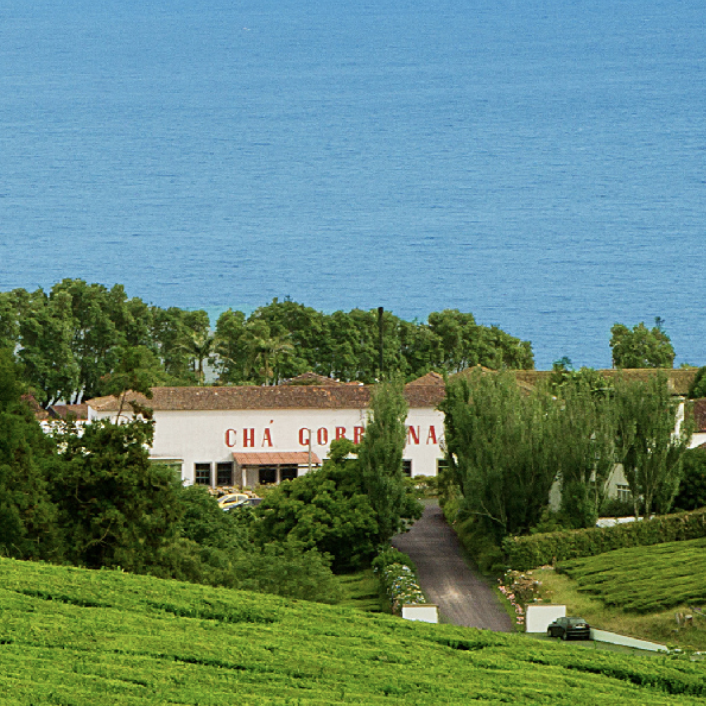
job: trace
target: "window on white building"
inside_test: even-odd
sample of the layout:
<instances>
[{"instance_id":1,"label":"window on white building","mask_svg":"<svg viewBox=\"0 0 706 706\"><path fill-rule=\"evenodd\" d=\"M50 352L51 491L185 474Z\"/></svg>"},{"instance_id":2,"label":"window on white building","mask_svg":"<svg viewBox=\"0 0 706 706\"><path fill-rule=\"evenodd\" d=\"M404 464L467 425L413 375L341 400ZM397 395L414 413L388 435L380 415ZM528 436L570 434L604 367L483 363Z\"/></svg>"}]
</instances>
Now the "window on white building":
<instances>
[{"instance_id":1,"label":"window on white building","mask_svg":"<svg viewBox=\"0 0 706 706\"><path fill-rule=\"evenodd\" d=\"M288 480L292 480L298 477L298 466L294 465L285 465L280 467L280 481Z\"/></svg>"},{"instance_id":2,"label":"window on white building","mask_svg":"<svg viewBox=\"0 0 706 706\"><path fill-rule=\"evenodd\" d=\"M262 485L269 484L273 484L277 482L277 471L276 467L271 467L261 466L259 469L259 484Z\"/></svg>"},{"instance_id":3,"label":"window on white building","mask_svg":"<svg viewBox=\"0 0 706 706\"><path fill-rule=\"evenodd\" d=\"M233 484L233 462L219 462L216 467L216 486L229 486Z\"/></svg>"},{"instance_id":4,"label":"window on white building","mask_svg":"<svg viewBox=\"0 0 706 706\"><path fill-rule=\"evenodd\" d=\"M630 491L629 485L621 484L617 484L617 499L622 502L632 502L632 495Z\"/></svg>"},{"instance_id":5,"label":"window on white building","mask_svg":"<svg viewBox=\"0 0 706 706\"><path fill-rule=\"evenodd\" d=\"M403 474L408 477L411 477L412 473L412 462L413 461L404 459L402 462L402 466Z\"/></svg>"},{"instance_id":6,"label":"window on white building","mask_svg":"<svg viewBox=\"0 0 706 706\"><path fill-rule=\"evenodd\" d=\"M199 485L211 485L211 463L195 463L195 483Z\"/></svg>"}]
</instances>

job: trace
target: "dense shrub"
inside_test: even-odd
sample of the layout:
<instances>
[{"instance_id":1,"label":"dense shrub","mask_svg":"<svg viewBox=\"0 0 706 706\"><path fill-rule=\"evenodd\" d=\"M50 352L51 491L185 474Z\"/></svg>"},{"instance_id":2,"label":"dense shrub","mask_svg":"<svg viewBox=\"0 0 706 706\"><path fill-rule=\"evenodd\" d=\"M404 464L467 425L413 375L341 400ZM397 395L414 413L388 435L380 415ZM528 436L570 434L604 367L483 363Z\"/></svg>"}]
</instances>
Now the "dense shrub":
<instances>
[{"instance_id":1,"label":"dense shrub","mask_svg":"<svg viewBox=\"0 0 706 706\"><path fill-rule=\"evenodd\" d=\"M400 614L404 604L426 604L426 599L419 585L419 580L416 572L416 568L407 555L393 548L386 548L372 562L373 570L378 577L389 601L393 613Z\"/></svg>"},{"instance_id":2,"label":"dense shrub","mask_svg":"<svg viewBox=\"0 0 706 706\"><path fill-rule=\"evenodd\" d=\"M700 538L706 536L706 508L692 513L681 513L656 517L649 520L622 524L607 528L594 528L507 538L502 544L511 569L526 570L559 561L597 555L606 552L627 547L652 545L666 542Z\"/></svg>"}]
</instances>

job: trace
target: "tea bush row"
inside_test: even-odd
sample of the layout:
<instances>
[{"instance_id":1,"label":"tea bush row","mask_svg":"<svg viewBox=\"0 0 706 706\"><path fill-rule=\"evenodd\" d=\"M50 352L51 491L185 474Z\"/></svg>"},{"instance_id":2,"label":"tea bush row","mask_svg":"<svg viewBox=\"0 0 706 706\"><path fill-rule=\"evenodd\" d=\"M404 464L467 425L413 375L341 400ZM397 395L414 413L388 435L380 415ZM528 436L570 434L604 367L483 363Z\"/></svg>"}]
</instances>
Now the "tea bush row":
<instances>
[{"instance_id":1,"label":"tea bush row","mask_svg":"<svg viewBox=\"0 0 706 706\"><path fill-rule=\"evenodd\" d=\"M506 538L502 544L510 568L518 570L527 570L560 561L592 556L619 549L640 546L646 546L675 541L681 541L706 537L706 508L689 513L680 513L655 517L651 519L617 525L612 527L561 531L526 536Z\"/></svg>"},{"instance_id":2,"label":"tea bush row","mask_svg":"<svg viewBox=\"0 0 706 706\"><path fill-rule=\"evenodd\" d=\"M556 569L566 573L578 583L579 589L597 596L607 605L615 605L629 612L644 613L659 611L686 604L706 605L706 538L651 546L623 549L593 557L563 562Z\"/></svg>"},{"instance_id":3,"label":"tea bush row","mask_svg":"<svg viewBox=\"0 0 706 706\"><path fill-rule=\"evenodd\" d=\"M58 704L75 706L185 704L279 703L306 704L359 703L374 705L466 704L470 702L621 705L648 704L668 706L706 704L706 672L701 664L667 657L645 658L588 650L575 646L530 640L524 637L443 625L429 625L332 606L226 589L192 585L111 571L89 571L0 559L0 705ZM229 607L264 620L256 623L217 618ZM173 607L189 609L193 617L179 617ZM204 618L208 605L216 609L212 617Z\"/></svg>"}]
</instances>

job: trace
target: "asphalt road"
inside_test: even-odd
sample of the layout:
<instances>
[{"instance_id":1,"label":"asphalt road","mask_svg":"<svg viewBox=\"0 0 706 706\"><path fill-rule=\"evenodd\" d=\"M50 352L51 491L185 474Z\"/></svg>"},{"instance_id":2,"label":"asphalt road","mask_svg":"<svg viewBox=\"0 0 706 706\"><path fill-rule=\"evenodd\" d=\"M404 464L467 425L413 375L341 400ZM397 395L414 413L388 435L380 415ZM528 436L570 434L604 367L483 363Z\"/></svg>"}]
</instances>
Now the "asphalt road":
<instances>
[{"instance_id":1,"label":"asphalt road","mask_svg":"<svg viewBox=\"0 0 706 706\"><path fill-rule=\"evenodd\" d=\"M416 565L422 589L431 602L437 604L440 612L446 621L456 625L482 628L498 631L512 631L512 622L488 584L477 570L470 569L462 555L458 538L446 522L437 502L426 504L423 517L406 533L393 537L392 545L409 555Z\"/></svg>"}]
</instances>

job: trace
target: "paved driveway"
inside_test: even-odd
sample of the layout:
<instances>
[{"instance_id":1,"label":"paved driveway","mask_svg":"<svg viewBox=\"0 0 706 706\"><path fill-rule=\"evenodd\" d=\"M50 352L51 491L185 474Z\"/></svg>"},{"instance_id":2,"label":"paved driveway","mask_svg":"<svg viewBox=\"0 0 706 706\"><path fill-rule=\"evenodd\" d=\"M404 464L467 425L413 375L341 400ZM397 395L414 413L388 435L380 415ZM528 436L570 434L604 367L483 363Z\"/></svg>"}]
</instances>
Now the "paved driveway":
<instances>
[{"instance_id":1,"label":"paved driveway","mask_svg":"<svg viewBox=\"0 0 706 706\"><path fill-rule=\"evenodd\" d=\"M512 620L500 605L498 599L479 572L471 569L463 559L458 539L446 522L437 502L426 504L423 517L407 533L395 536L392 541L393 546L409 555L417 567L422 588L431 602L437 604L440 612L447 621L456 625L490 629L496 631L512 631Z\"/></svg>"}]
</instances>

